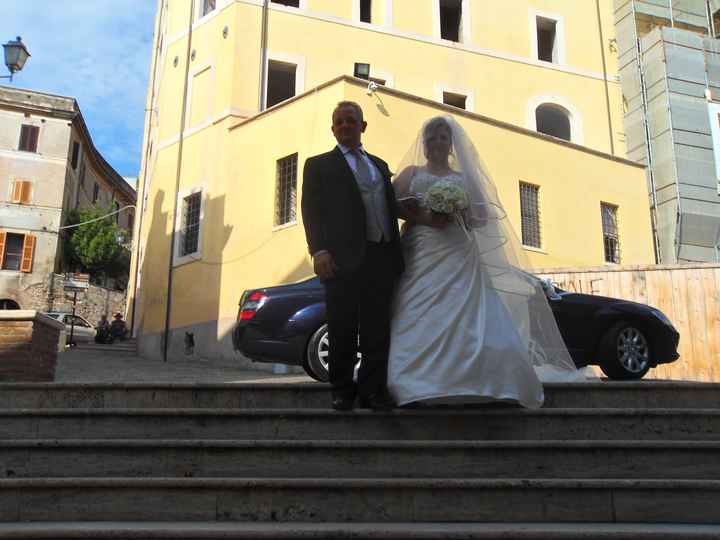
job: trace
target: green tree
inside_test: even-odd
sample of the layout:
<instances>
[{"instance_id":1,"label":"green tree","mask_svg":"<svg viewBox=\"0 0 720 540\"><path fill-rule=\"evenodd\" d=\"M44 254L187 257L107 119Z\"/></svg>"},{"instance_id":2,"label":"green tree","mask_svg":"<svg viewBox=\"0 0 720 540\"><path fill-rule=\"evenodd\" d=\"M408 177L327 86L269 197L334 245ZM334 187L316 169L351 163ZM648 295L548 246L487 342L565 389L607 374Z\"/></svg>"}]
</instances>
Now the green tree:
<instances>
[{"instance_id":1,"label":"green tree","mask_svg":"<svg viewBox=\"0 0 720 540\"><path fill-rule=\"evenodd\" d=\"M104 284L107 278L113 278L120 284L126 283L129 271L130 255L127 232L116 224L115 215L100 219L113 210L105 208L88 208L70 211L66 220L66 225L83 224L71 229L65 229L64 261L67 270L87 272L91 274L93 280Z\"/></svg>"}]
</instances>

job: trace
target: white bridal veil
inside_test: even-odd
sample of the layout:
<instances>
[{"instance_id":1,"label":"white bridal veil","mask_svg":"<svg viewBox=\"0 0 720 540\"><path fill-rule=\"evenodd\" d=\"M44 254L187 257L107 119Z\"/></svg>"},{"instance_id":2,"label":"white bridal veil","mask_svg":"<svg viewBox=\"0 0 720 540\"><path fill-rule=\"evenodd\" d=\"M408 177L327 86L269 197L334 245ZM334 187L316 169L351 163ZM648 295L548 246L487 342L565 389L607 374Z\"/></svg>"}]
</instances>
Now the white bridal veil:
<instances>
[{"instance_id":1,"label":"white bridal veil","mask_svg":"<svg viewBox=\"0 0 720 540\"><path fill-rule=\"evenodd\" d=\"M423 133L432 132L439 124L446 124L451 134L450 168L462 176L470 207L463 212L469 247L478 251L482 267L487 270L488 285L498 293L513 322L518 333L528 349L528 358L542 382L567 382L585 380L584 372L575 367L562 338L545 294L541 280L526 271L529 267L527 258L500 202L495 185L469 137L457 121L448 115L428 120L398 169L405 181L395 183L397 199L413 196L411 177L428 165Z\"/></svg>"}]
</instances>

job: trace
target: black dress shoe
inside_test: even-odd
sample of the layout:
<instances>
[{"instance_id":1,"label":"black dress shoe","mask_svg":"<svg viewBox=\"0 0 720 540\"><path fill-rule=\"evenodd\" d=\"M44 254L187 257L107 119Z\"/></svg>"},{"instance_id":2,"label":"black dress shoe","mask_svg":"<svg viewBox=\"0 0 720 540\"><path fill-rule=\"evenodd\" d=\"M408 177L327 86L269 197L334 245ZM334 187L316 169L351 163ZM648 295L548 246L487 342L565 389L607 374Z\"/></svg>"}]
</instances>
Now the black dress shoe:
<instances>
[{"instance_id":1,"label":"black dress shoe","mask_svg":"<svg viewBox=\"0 0 720 540\"><path fill-rule=\"evenodd\" d=\"M383 391L363 397L361 401L362 407L369 408L375 411L390 411L395 407L395 403L388 393L387 391Z\"/></svg>"},{"instance_id":2,"label":"black dress shoe","mask_svg":"<svg viewBox=\"0 0 720 540\"><path fill-rule=\"evenodd\" d=\"M332 409L340 411L345 411L352 410L354 406L355 399L355 395L339 394L334 394L332 398Z\"/></svg>"}]
</instances>

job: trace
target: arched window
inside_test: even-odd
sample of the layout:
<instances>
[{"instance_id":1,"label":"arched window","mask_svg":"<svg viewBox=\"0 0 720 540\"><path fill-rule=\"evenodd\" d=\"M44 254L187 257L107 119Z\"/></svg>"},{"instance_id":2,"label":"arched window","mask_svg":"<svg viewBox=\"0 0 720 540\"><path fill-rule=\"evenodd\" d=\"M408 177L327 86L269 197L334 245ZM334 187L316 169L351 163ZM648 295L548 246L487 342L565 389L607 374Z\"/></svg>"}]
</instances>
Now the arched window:
<instances>
[{"instance_id":1,"label":"arched window","mask_svg":"<svg viewBox=\"0 0 720 540\"><path fill-rule=\"evenodd\" d=\"M0 299L0 310L19 310L20 308L19 304L13 300L9 299Z\"/></svg>"},{"instance_id":2,"label":"arched window","mask_svg":"<svg viewBox=\"0 0 720 540\"><path fill-rule=\"evenodd\" d=\"M570 113L564 108L556 104L544 103L536 108L536 128L538 132L553 136L564 140L571 141L571 134Z\"/></svg>"}]
</instances>

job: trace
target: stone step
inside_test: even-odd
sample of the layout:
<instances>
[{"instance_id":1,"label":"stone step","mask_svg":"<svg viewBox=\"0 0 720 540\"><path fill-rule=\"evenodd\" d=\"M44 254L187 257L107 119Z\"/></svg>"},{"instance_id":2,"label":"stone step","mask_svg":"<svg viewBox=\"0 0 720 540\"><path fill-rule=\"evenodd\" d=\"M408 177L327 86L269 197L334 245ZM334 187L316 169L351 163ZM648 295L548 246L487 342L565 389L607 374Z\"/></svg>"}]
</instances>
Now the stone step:
<instances>
[{"instance_id":1,"label":"stone step","mask_svg":"<svg viewBox=\"0 0 720 540\"><path fill-rule=\"evenodd\" d=\"M0 479L0 521L146 521L383 522L559 522L682 523L717 524L720 520L720 480L629 480L389 479L277 479L255 478L207 479L68 478L64 479Z\"/></svg>"},{"instance_id":2,"label":"stone step","mask_svg":"<svg viewBox=\"0 0 720 540\"><path fill-rule=\"evenodd\" d=\"M317 383L273 383L194 384L148 384L6 383L0 384L0 409L35 408L269 408L329 408L329 385ZM720 408L720 384L672 382L641 381L637 382L605 382L574 384L551 384L546 386L544 408L563 408L572 407L595 408Z\"/></svg>"},{"instance_id":3,"label":"stone step","mask_svg":"<svg viewBox=\"0 0 720 540\"><path fill-rule=\"evenodd\" d=\"M166 522L110 522L0 523L0 538L8 540L63 540L67 539L118 540L214 540L218 539L255 540L346 540L421 540L425 539L464 540L702 540L717 540L720 536L720 525L605 523L335 523L310 523Z\"/></svg>"},{"instance_id":4,"label":"stone step","mask_svg":"<svg viewBox=\"0 0 720 540\"><path fill-rule=\"evenodd\" d=\"M199 477L214 478L254 476L273 477L413 478L419 476L437 478L633 478L720 479L720 441L352 441L270 440L248 441L214 440L51 440L0 440L0 478L121 477Z\"/></svg>"},{"instance_id":5,"label":"stone step","mask_svg":"<svg viewBox=\"0 0 720 540\"><path fill-rule=\"evenodd\" d=\"M324 409L266 409L244 410L212 409L36 409L0 410L0 440L65 438L114 439L220 439L265 440L269 439L380 440L720 440L720 409L542 409L534 411L516 408L481 410L399 410L386 413L379 413L363 410L340 412Z\"/></svg>"},{"instance_id":6,"label":"stone step","mask_svg":"<svg viewBox=\"0 0 720 540\"><path fill-rule=\"evenodd\" d=\"M136 355L137 351L137 345L119 343L110 345L106 344L84 343L79 343L75 348L79 351L96 351L100 353L125 354L129 354Z\"/></svg>"}]
</instances>

